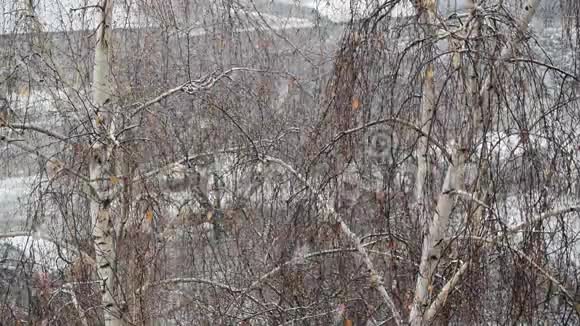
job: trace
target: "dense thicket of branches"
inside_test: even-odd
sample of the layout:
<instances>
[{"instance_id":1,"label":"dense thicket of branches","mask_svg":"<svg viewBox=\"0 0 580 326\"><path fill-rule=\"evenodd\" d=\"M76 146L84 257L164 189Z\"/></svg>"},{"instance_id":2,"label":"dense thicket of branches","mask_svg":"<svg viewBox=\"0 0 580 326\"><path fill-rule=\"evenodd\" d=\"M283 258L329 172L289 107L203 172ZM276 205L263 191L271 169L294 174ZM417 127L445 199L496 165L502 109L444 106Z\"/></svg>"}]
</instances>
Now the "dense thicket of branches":
<instances>
[{"instance_id":1,"label":"dense thicket of branches","mask_svg":"<svg viewBox=\"0 0 580 326\"><path fill-rule=\"evenodd\" d=\"M0 0L4 21L0 26L0 174L0 217L5 224L1 234L0 323L33 322L67 325L322 325L539 324L572 325L580 323L580 228L578 68L579 5L574 1L411 1L377 1L364 10L367 1L351 1L350 21L338 23L323 15L347 4L323 1L310 8L287 1L105 0L92 2Z\"/></svg>"}]
</instances>

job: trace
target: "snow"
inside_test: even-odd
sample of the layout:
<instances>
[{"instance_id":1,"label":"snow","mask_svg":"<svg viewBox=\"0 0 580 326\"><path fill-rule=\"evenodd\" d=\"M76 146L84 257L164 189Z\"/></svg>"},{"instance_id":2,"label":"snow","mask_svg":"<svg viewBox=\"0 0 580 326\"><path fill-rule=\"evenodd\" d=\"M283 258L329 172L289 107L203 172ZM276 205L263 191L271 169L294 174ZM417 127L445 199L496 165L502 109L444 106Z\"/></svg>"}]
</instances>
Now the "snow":
<instances>
[{"instance_id":1,"label":"snow","mask_svg":"<svg viewBox=\"0 0 580 326\"><path fill-rule=\"evenodd\" d=\"M14 267L18 268L21 266L10 266L9 263L10 260L26 262L33 264L33 271L44 272L52 272L61 271L65 268L67 264L60 256L70 259L68 252L62 248L60 248L53 242L43 239L39 239L32 235L28 236L24 235L17 236L0 239L0 253L4 256L6 260L0 260L3 264L4 268Z\"/></svg>"},{"instance_id":2,"label":"snow","mask_svg":"<svg viewBox=\"0 0 580 326\"><path fill-rule=\"evenodd\" d=\"M55 112L58 100L58 98L62 98L66 95L62 92L58 92L54 94L45 89L43 90L39 89L21 94L13 93L9 96L10 100L10 106L14 112L27 112L31 110L38 112Z\"/></svg>"},{"instance_id":3,"label":"snow","mask_svg":"<svg viewBox=\"0 0 580 326\"><path fill-rule=\"evenodd\" d=\"M492 153L492 157L500 162L505 162L516 157L521 157L525 152L529 143L531 149L538 150L548 150L548 141L544 138L534 135L528 135L528 144L524 144L521 140L520 134L511 134L497 131L488 133L485 140L487 144L487 149ZM476 154L481 153L482 147L482 143L476 147Z\"/></svg>"},{"instance_id":4,"label":"snow","mask_svg":"<svg viewBox=\"0 0 580 326\"><path fill-rule=\"evenodd\" d=\"M570 260L576 267L580 267L580 217L578 212L564 214L561 218L555 217L546 219L543 225L543 229L545 240L548 245L548 251L555 255L563 250L561 248L564 243L569 243L572 247L569 253ZM494 208L494 212L502 223L505 224L508 229L516 226L535 217L540 213L533 206L534 202L541 196L539 193L533 193L523 194L510 195L504 200L497 203ZM580 200L574 197L563 196L559 196L558 199L551 202L549 211L554 211L574 206L580 205ZM521 242L523 238L520 233L513 239L515 244ZM559 257L553 257L555 260Z\"/></svg>"},{"instance_id":5,"label":"snow","mask_svg":"<svg viewBox=\"0 0 580 326\"><path fill-rule=\"evenodd\" d=\"M34 16L40 23L40 26L36 26L29 16L29 11L25 1L21 1L15 2L11 5L5 4L11 8L4 8L3 15L4 23L0 31L2 34L9 33L25 33L38 28L45 32L55 32L72 31L93 30L97 27L100 14L99 9L95 7L99 0L41 0L35 1ZM118 2L113 9L113 28L129 28L148 27L153 25L151 18L144 15L137 10L137 4L136 0L125 0L127 1Z\"/></svg>"},{"instance_id":6,"label":"snow","mask_svg":"<svg viewBox=\"0 0 580 326\"><path fill-rule=\"evenodd\" d=\"M304 0L297 3L300 5L316 9L320 14L322 16L336 23L346 22L350 21L351 17L355 19L363 19L372 13L377 7L377 1L371 0L350 1L346 0ZM406 17L415 15L415 10L409 0L402 0L394 6L391 12L391 17ZM292 3L296 3L296 0L285 0L281 2Z\"/></svg>"},{"instance_id":7,"label":"snow","mask_svg":"<svg viewBox=\"0 0 580 326\"><path fill-rule=\"evenodd\" d=\"M234 29L234 32L241 33L262 30L272 30L276 31L290 29L301 29L312 28L316 25L310 20L292 17L284 17L267 14L256 12L248 12L239 10L237 11L232 11L233 14L237 14L241 19L249 18L250 22L247 22ZM188 28L188 32L190 36L201 36L209 33L206 27L198 27Z\"/></svg>"},{"instance_id":8,"label":"snow","mask_svg":"<svg viewBox=\"0 0 580 326\"><path fill-rule=\"evenodd\" d=\"M243 10L232 10L232 13L240 16L238 17L246 17L253 22L254 25L258 25L261 27L267 27L276 30L296 28L311 28L315 26L314 23L306 19L299 18L293 17L284 17L258 12L250 12ZM250 30L254 30L256 28L250 28Z\"/></svg>"},{"instance_id":9,"label":"snow","mask_svg":"<svg viewBox=\"0 0 580 326\"><path fill-rule=\"evenodd\" d=\"M20 93L12 93L8 95L9 105L19 118L16 122L23 123L22 119L26 119L26 122L33 122L35 126L42 127L55 131L53 126L62 125L61 119L72 118L78 107L83 107L83 102L91 98L81 90L77 92L60 88L51 88L45 87L43 88L35 88L29 92L26 88Z\"/></svg>"},{"instance_id":10,"label":"snow","mask_svg":"<svg viewBox=\"0 0 580 326\"><path fill-rule=\"evenodd\" d=\"M0 222L5 226L20 223L24 223L26 220L26 212L23 205L27 199L30 190L33 182L33 177L8 177L0 180Z\"/></svg>"},{"instance_id":11,"label":"snow","mask_svg":"<svg viewBox=\"0 0 580 326\"><path fill-rule=\"evenodd\" d=\"M26 33L39 29L45 32L55 32L93 30L97 28L100 15L99 9L95 7L99 0L39 0L34 9L36 21L40 22L40 26L36 26L34 21L30 19L25 2L19 2L10 5L6 4L0 5L0 10L4 9L0 25L0 34L19 33ZM162 19L143 13L145 6L135 0L127 0L115 3L113 10L113 29L158 27L162 25ZM310 20L293 17L282 17L268 14L249 11L232 9L241 19L250 18L253 22L252 27L238 28L238 32L250 31L266 27L276 30L292 28L310 28L314 26ZM188 21L189 27L184 28L194 35L202 35L207 32L199 21L192 24ZM205 18L201 17L200 22ZM151 10L152 14L156 12Z\"/></svg>"}]
</instances>

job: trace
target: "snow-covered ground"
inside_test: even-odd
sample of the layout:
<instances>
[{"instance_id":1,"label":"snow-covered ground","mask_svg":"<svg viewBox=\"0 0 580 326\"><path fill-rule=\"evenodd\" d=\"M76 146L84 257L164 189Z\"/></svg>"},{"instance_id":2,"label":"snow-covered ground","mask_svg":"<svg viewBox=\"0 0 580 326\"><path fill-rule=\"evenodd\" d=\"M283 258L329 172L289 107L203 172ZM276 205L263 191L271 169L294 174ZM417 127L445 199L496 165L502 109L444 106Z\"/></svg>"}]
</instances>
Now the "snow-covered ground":
<instances>
[{"instance_id":1,"label":"snow-covered ground","mask_svg":"<svg viewBox=\"0 0 580 326\"><path fill-rule=\"evenodd\" d=\"M537 229L533 231L542 233L546 242L549 255L552 259L561 259L561 255L565 246L571 246L566 250L569 254L568 258L575 268L580 268L580 213L573 212L548 218L542 224L542 229ZM520 194L514 194L499 202L495 206L493 212L495 217L504 225L508 228L514 227L529 221L546 212L541 212L536 203L541 196L539 193L522 193ZM564 196L560 196L555 200L550 200L548 212L559 210L575 206L580 206L580 200L576 197ZM514 239L515 244L519 243L523 238L522 234L517 234Z\"/></svg>"},{"instance_id":2,"label":"snow-covered ground","mask_svg":"<svg viewBox=\"0 0 580 326\"><path fill-rule=\"evenodd\" d=\"M34 272L52 272L63 271L66 267L68 263L65 259L70 261L72 257L68 251L49 240L40 238L34 234L30 235L20 235L12 236L4 234L0 239L0 254L3 258L0 261L2 268L14 269L22 267L19 262L24 262L28 263Z\"/></svg>"},{"instance_id":3,"label":"snow-covered ground","mask_svg":"<svg viewBox=\"0 0 580 326\"><path fill-rule=\"evenodd\" d=\"M15 33L24 33L36 30L40 30L44 32L55 32L89 30L94 30L98 23L99 11L97 7L98 1L94 0L43 0L39 1L34 1L34 14L30 13L30 9L27 2L17 1L4 1L0 3L0 8L4 9L1 15L0 34ZM138 11L137 1L133 0L124 1L118 2L114 8L113 15L113 24L114 28L134 28L151 26L155 23L151 18ZM36 18L40 25L29 19L32 15Z\"/></svg>"},{"instance_id":4,"label":"snow-covered ground","mask_svg":"<svg viewBox=\"0 0 580 326\"><path fill-rule=\"evenodd\" d=\"M20 229L26 224L26 206L34 181L34 177L10 177L8 178L0 179L0 223L2 226L1 231L4 232L9 230Z\"/></svg>"},{"instance_id":5,"label":"snow-covered ground","mask_svg":"<svg viewBox=\"0 0 580 326\"><path fill-rule=\"evenodd\" d=\"M350 1L341 0L284 0L281 2L296 4L316 9L320 14L330 20L337 23L350 21L351 17L355 19L361 19L367 17L376 10L378 1L372 0ZM402 0L395 5L391 11L391 17L404 17L414 15L415 11L409 0Z\"/></svg>"},{"instance_id":6,"label":"snow-covered ground","mask_svg":"<svg viewBox=\"0 0 580 326\"><path fill-rule=\"evenodd\" d=\"M0 34L19 33L25 33L37 30L45 32L55 32L95 30L98 24L99 11L96 7L97 0L41 0L34 3L34 16L39 24L30 19L31 15L26 14L31 11L25 3L16 1L7 3L0 3L0 22ZM113 28L118 29L154 28L167 25L167 20L171 20L177 30L187 31L192 35L202 35L207 33L206 19L210 16L202 14L204 8L212 8L208 14L225 10L223 4L217 1L213 2L209 1L203 6L194 10L196 14L201 14L198 21L192 26L191 17L186 14L188 20L187 24L179 22L184 19L178 15L169 19L163 11L134 0L116 2L113 11ZM306 19L285 16L285 17L243 9L230 9L230 16L235 17L242 22L248 20L244 27L237 28L236 32L243 32L269 28L276 30L298 28L310 28L314 26L312 22ZM175 2L173 10L180 12L192 9L188 6L181 8Z\"/></svg>"}]
</instances>

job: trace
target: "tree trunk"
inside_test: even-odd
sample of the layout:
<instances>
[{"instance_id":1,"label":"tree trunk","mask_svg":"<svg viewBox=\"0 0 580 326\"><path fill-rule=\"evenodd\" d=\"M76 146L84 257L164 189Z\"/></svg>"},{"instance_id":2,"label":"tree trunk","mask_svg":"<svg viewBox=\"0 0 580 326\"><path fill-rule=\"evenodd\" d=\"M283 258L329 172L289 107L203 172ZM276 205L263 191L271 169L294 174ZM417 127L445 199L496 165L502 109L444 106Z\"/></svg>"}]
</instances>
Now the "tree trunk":
<instances>
[{"instance_id":1,"label":"tree trunk","mask_svg":"<svg viewBox=\"0 0 580 326\"><path fill-rule=\"evenodd\" d=\"M413 326L419 326L431 320L445 301L448 294L459 280L460 276L466 271L468 264L462 266L447 288L442 291L432 305L430 298L433 290L432 278L441 258L442 247L446 245L444 239L453 205L452 196L453 190L462 190L463 184L464 165L466 146L471 144L483 125L485 117L482 112L478 113L471 115L471 125L466 135L458 135L460 142L453 150L452 163L448 169L433 218L429 225L429 230L423 242L422 253L413 303L410 314L409 323ZM521 33L525 32L541 0L529 0L526 8L527 14L520 20L518 28ZM491 87L491 76L489 73L483 82L478 94L471 88L469 98L470 105L482 98L486 98ZM436 8L434 0L423 0L423 6L429 12ZM509 59L511 47L505 46L501 52L500 61ZM511 43L515 46L520 39L516 38ZM474 87L475 81L470 79L470 87ZM428 67L426 77L430 77ZM424 117L427 111L422 111Z\"/></svg>"},{"instance_id":2,"label":"tree trunk","mask_svg":"<svg viewBox=\"0 0 580 326\"><path fill-rule=\"evenodd\" d=\"M426 208L430 201L425 200L426 185L428 173L431 169L429 154L428 138L422 135L418 140L416 149L417 165L417 171L415 185L415 196L419 225L422 232L426 231L427 225L426 217L427 215ZM426 56L428 62L423 78L423 86L421 102L421 114L419 126L424 135L430 135L432 122L435 112L436 99L434 79L434 65L431 60L433 56L433 47L428 45ZM425 27L427 38L434 34L433 27L436 21L436 0L422 0L419 9L421 22Z\"/></svg>"},{"instance_id":3,"label":"tree trunk","mask_svg":"<svg viewBox=\"0 0 580 326\"><path fill-rule=\"evenodd\" d=\"M429 228L429 231L425 238L423 243L421 260L416 284L415 295L409 319L409 323L413 326L418 326L423 324L423 315L430 304L429 299L432 288L432 277L441 258L442 250L446 244L444 240L446 231L449 223L449 219L453 206L453 191L458 186L458 176L461 175L464 167L464 155L456 145L453 151L453 162L448 169L438 202L434 216Z\"/></svg>"},{"instance_id":4,"label":"tree trunk","mask_svg":"<svg viewBox=\"0 0 580 326\"><path fill-rule=\"evenodd\" d=\"M114 223L111 211L113 198L110 198L112 192L110 188L112 184L108 179L107 170L114 171L111 167L112 152L115 145L113 116L110 111L111 94L110 73L110 56L112 17L113 0L102 0L101 7L102 12L96 36L95 60L93 78L93 103L96 109L93 124L94 128L97 132L97 137L92 148L92 153L89 165L91 182L98 194L98 199L91 199L90 208L96 257L97 276L101 282L101 298L104 309L103 315L106 326L125 325L122 316L122 312L117 301L114 297L114 290L116 286L114 271L114 266L116 262L114 240Z\"/></svg>"}]
</instances>

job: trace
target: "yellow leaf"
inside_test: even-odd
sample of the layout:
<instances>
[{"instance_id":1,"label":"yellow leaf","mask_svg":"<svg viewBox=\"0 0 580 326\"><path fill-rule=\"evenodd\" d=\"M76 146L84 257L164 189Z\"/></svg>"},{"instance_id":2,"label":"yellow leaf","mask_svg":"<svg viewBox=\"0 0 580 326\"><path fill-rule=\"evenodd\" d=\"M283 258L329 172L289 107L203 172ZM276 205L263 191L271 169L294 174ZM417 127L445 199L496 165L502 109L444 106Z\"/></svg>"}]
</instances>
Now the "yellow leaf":
<instances>
[{"instance_id":1,"label":"yellow leaf","mask_svg":"<svg viewBox=\"0 0 580 326\"><path fill-rule=\"evenodd\" d=\"M29 95L29 88L27 86L23 86L21 87L20 87L19 91L19 95L23 97L25 97Z\"/></svg>"},{"instance_id":2,"label":"yellow leaf","mask_svg":"<svg viewBox=\"0 0 580 326\"><path fill-rule=\"evenodd\" d=\"M344 322L344 326L352 326L353 324L352 320L348 319L345 319Z\"/></svg>"},{"instance_id":3,"label":"yellow leaf","mask_svg":"<svg viewBox=\"0 0 580 326\"><path fill-rule=\"evenodd\" d=\"M51 179L55 177L58 173L62 171L64 164L58 160L54 159L47 161L47 176Z\"/></svg>"},{"instance_id":4,"label":"yellow leaf","mask_svg":"<svg viewBox=\"0 0 580 326\"><path fill-rule=\"evenodd\" d=\"M371 273L370 278L370 285L372 288L376 288L379 284L380 280L378 275L375 273Z\"/></svg>"},{"instance_id":5,"label":"yellow leaf","mask_svg":"<svg viewBox=\"0 0 580 326\"><path fill-rule=\"evenodd\" d=\"M455 69L458 69L460 67L461 61L460 54L456 52L453 55L453 65Z\"/></svg>"},{"instance_id":6,"label":"yellow leaf","mask_svg":"<svg viewBox=\"0 0 580 326\"><path fill-rule=\"evenodd\" d=\"M153 211L150 209L148 209L146 213L146 220L150 222L153 220Z\"/></svg>"},{"instance_id":7,"label":"yellow leaf","mask_svg":"<svg viewBox=\"0 0 580 326\"><path fill-rule=\"evenodd\" d=\"M359 109L361 105L360 100L358 98L354 98L352 101L352 108L355 110L359 110Z\"/></svg>"},{"instance_id":8,"label":"yellow leaf","mask_svg":"<svg viewBox=\"0 0 580 326\"><path fill-rule=\"evenodd\" d=\"M432 66L430 65L429 65L426 72L426 79L433 79L434 77L434 70Z\"/></svg>"},{"instance_id":9,"label":"yellow leaf","mask_svg":"<svg viewBox=\"0 0 580 326\"><path fill-rule=\"evenodd\" d=\"M119 181L118 177L114 176L112 176L111 175L110 180L113 185L115 185L119 183Z\"/></svg>"}]
</instances>

